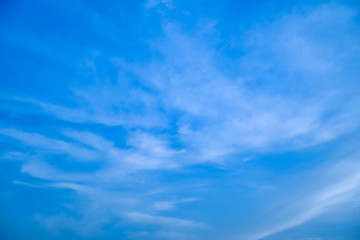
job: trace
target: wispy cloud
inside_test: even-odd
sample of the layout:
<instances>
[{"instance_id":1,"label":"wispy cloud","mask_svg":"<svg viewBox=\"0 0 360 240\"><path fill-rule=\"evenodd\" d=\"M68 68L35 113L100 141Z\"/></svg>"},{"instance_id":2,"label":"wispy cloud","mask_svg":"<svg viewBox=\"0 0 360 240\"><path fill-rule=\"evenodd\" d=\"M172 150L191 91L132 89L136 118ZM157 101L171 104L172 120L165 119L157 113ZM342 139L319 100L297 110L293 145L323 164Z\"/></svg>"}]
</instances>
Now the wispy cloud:
<instances>
[{"instance_id":1,"label":"wispy cloud","mask_svg":"<svg viewBox=\"0 0 360 240\"><path fill-rule=\"evenodd\" d=\"M283 205L278 209L275 217L270 217L258 228L269 228L266 230L259 230L255 233L247 237L247 239L265 239L269 236L300 225L320 216L340 204L346 202L359 192L360 188L360 167L357 160L360 156L357 148L357 144L354 144L349 152L348 148L346 153L342 152L340 159L336 159L335 163L329 166L327 165L317 169L309 176L301 177L305 180L297 186L294 194L287 196L283 200ZM276 206L271 212L280 207Z\"/></svg>"},{"instance_id":2,"label":"wispy cloud","mask_svg":"<svg viewBox=\"0 0 360 240\"><path fill-rule=\"evenodd\" d=\"M209 228L205 224L194 221L176 218L160 216L155 216L147 214L136 212L132 212L127 214L127 217L132 221L140 223L151 224L157 224L175 227L196 228Z\"/></svg>"},{"instance_id":3,"label":"wispy cloud","mask_svg":"<svg viewBox=\"0 0 360 240\"><path fill-rule=\"evenodd\" d=\"M35 133L29 133L14 129L0 129L0 134L1 134L17 139L25 144L40 150L46 151L50 153L64 154L64 153L74 157L75 160L95 160L98 156L96 152L85 148L75 143L69 143L69 142L56 139L48 138L42 135Z\"/></svg>"},{"instance_id":4,"label":"wispy cloud","mask_svg":"<svg viewBox=\"0 0 360 240\"><path fill-rule=\"evenodd\" d=\"M160 5L163 5L167 7L168 8L172 8L173 6L172 4L173 0L148 0L147 2L146 0L145 7L146 9L150 9L156 7Z\"/></svg>"},{"instance_id":5,"label":"wispy cloud","mask_svg":"<svg viewBox=\"0 0 360 240\"><path fill-rule=\"evenodd\" d=\"M182 203L186 203L200 200L197 198L184 198L182 199L181 199L173 201L157 201L153 203L152 208L153 209L157 211L171 210L175 209L175 206Z\"/></svg>"},{"instance_id":6,"label":"wispy cloud","mask_svg":"<svg viewBox=\"0 0 360 240\"><path fill-rule=\"evenodd\" d=\"M354 15L353 11L344 7L330 4L304 14L290 15L263 28L251 30L245 38L249 47L245 56L236 63L242 71L235 79L224 73L215 58L220 54L201 36L191 36L183 31L180 24L172 21L163 24L165 37L153 45L154 50L163 56L163 61L156 60L144 66L127 64L127 69L140 78L139 84L151 90L147 94L142 88L120 84L127 79L119 80L119 84L96 86L83 90L75 90L76 95L85 102L86 107L70 108L32 100L27 100L40 106L50 113L62 119L77 122L93 122L111 126L140 127L162 129L174 128L168 124L177 113L177 141L186 147L195 151L204 158L213 159L238 151L252 149L262 150L271 149L278 146L291 148L299 148L327 141L353 128L357 124L354 120L359 114L355 107L357 99L354 95L350 100L344 96L348 90L339 85L338 78L346 71L344 63L351 60L354 51L360 51L356 48L344 52L337 44L339 39L327 41L325 45L321 43L320 35L311 31L315 21L320 31L329 34L329 24L349 25ZM329 23L328 21L335 13L343 16L340 22ZM286 78L287 89L276 80L280 76ZM357 40L358 36L354 35L346 39L350 45ZM252 86L258 84L264 84L268 90L264 91ZM301 63L310 65L312 70L305 66L294 66ZM267 53L266 63L260 53ZM325 69L315 64L330 66ZM306 48L311 54L306 54L302 48ZM317 56L308 60L314 52ZM123 92L124 87L128 89L129 93ZM288 72L294 72L295 76L290 76ZM334 63L322 63L325 61L333 61ZM338 103L343 105L340 109Z\"/></svg>"},{"instance_id":7,"label":"wispy cloud","mask_svg":"<svg viewBox=\"0 0 360 240\"><path fill-rule=\"evenodd\" d=\"M56 119L56 134L34 127L32 131L12 121L15 115L23 117L21 107L5 111L11 112L7 126L0 129L1 136L8 150L1 152L1 159L17 159L23 175L31 176L30 180L12 180L14 184L47 189L64 189L75 194L74 201L63 206L66 211L51 215L37 215L37 220L55 234L61 235L61 230L70 229L85 237L100 235L104 226L111 223L129 227L128 236L138 239L159 239L168 238L181 239L196 238L193 231L209 231L215 227L211 225L218 216L215 211L197 218L197 214L203 210L201 204L220 207L218 211L225 211L228 202L235 205L254 206L258 196L249 191L244 203L231 199L247 182L242 168L249 167L254 175L256 171L270 175L272 170L257 166L257 154L312 151L314 159L320 150L309 148L318 145L332 147L334 142L347 137L359 129L358 63L360 34L355 10L339 4L324 4L316 7L296 9L271 21L260 23L242 31L226 33L232 35L230 44L222 43L221 22L215 19L197 19L194 29L189 30L180 15L190 17L189 13L180 11L176 1L150 0L142 3L147 15L160 14L159 29L160 33L142 43L150 55L145 59L135 61L115 55L120 51L109 51L101 55L117 74L67 87L71 96L66 96L66 101L57 101L41 96L12 96L5 99L22 107L35 106L33 115L45 119ZM351 143L352 154L347 153L333 159L326 157L324 167L313 166L312 174L323 178L310 176L302 170L293 175L298 179L298 191L283 183L267 191L284 196L281 201L288 206L276 210L276 216L269 214L259 221L253 221L251 228L235 238L261 239L300 225L315 218L348 199L359 190L360 168L355 144ZM75 5L85 19L91 20L92 32L112 43L119 39L118 23L82 5ZM198 209L189 208L185 219L177 215L179 210L197 204ZM262 214L255 211L253 218L245 208L243 218L260 219ZM277 206L280 198L272 196L265 207ZM244 229L248 224L246 220L227 227ZM44 45L38 53L50 56L51 49ZM226 51L242 51L240 56L227 56ZM210 215L209 223L188 219L203 219ZM273 181L286 181L286 177L276 176ZM97 71L96 62L90 62L90 69ZM173 10L177 13L172 17L164 12ZM36 178L41 182L33 185L32 178Z\"/></svg>"}]
</instances>

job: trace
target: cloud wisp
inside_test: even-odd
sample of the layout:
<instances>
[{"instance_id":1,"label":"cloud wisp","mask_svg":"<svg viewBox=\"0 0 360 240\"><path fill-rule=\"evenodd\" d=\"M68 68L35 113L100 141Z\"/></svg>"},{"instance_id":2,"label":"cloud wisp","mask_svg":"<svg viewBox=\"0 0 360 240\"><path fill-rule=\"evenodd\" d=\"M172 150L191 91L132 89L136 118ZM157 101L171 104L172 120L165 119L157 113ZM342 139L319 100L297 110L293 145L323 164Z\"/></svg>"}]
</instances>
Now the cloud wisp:
<instances>
[{"instance_id":1,"label":"cloud wisp","mask_svg":"<svg viewBox=\"0 0 360 240\"><path fill-rule=\"evenodd\" d=\"M353 66L358 66L360 32L355 9L340 4L330 3L314 7L294 8L292 12L263 23L257 23L241 31L224 29L224 19L196 18L196 24L191 23L191 14L176 1L150 0L141 5L142 18L157 22L157 28L141 38L135 33L134 39L144 39L139 46L147 53L146 57L135 60L129 56L118 56L119 49L94 50L98 62L88 58L84 60L95 76L95 80L72 84L58 84L67 89L69 95L50 97L44 94L7 94L0 98L15 108L0 108L0 113L7 117L1 121L0 136L5 143L0 160L19 163L19 175L10 179L13 185L47 191L63 192L62 204L57 212L37 214L35 219L60 238L69 229L84 238L112 238L105 229L119 230L124 239L200 239L205 236L211 240L226 236L230 239L265 239L308 222L347 201L359 192L360 172L358 146L351 138L356 138L360 125L358 70ZM111 11L76 5L84 19L92 19L94 34L110 44L120 39L117 27L121 18ZM306 166L292 173L297 190L285 183L292 166ZM223 228L215 225L223 220L231 222ZM254 179L251 175L260 176L253 185L247 184ZM227 211L234 215L225 219L222 214ZM284 159L266 160L267 155ZM334 145L340 142L349 142L348 146ZM38 121L42 121L46 127L37 127ZM286 157L290 152L298 157ZM35 120L21 120L36 116ZM229 52L242 52L232 56ZM334 148L342 154L333 153ZM254 188L248 186L271 186ZM23 45L31 47L31 42Z\"/></svg>"}]
</instances>

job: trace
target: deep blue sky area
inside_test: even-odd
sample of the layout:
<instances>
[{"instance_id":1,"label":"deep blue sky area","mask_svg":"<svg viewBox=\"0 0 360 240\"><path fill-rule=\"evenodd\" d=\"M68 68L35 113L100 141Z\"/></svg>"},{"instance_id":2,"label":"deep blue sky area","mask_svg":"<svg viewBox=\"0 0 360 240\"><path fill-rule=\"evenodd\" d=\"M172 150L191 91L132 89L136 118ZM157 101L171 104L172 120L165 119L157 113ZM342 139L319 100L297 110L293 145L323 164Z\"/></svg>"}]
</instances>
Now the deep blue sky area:
<instances>
[{"instance_id":1,"label":"deep blue sky area","mask_svg":"<svg viewBox=\"0 0 360 240\"><path fill-rule=\"evenodd\" d=\"M0 240L79 240L205 240L360 240L360 5L358 1L278 1L191 0L86 1L4 0L0 4Z\"/></svg>"}]
</instances>

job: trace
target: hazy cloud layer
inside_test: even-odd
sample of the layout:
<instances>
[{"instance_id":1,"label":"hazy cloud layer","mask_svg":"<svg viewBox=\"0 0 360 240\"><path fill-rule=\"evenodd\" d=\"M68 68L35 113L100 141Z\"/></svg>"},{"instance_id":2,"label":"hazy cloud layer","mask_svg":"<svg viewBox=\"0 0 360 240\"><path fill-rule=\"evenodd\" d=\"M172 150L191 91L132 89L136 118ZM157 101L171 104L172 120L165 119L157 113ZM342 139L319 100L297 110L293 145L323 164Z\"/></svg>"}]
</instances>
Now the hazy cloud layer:
<instances>
[{"instance_id":1,"label":"hazy cloud layer","mask_svg":"<svg viewBox=\"0 0 360 240\"><path fill-rule=\"evenodd\" d=\"M125 6L137 16L127 16L120 4L114 4L114 9L77 2L69 11L70 1L53 5L35 2L44 9L62 16L69 25L56 23L67 31L78 31L76 25L89 27L65 40L32 18L28 24L20 20L12 31L10 22L17 18L26 20L18 3L10 4L2 42L20 51L30 51L43 62L52 61L37 75L32 72L30 63L23 68L31 73L29 79L17 79L20 88L4 81L2 95L0 139L2 144L1 161L5 167L14 163L19 168L2 179L9 195L26 188L39 191L39 197L47 204L33 212L26 212L34 225L47 229L50 234L42 233L39 239L77 237L97 239L266 239L276 234L291 230L318 219L334 210L341 211L344 203L358 204L360 173L358 145L360 112L359 105L360 33L357 8L344 3L296 6L262 21L255 22L242 29L223 27L233 23L225 16L199 16L190 13L194 5L177 1L147 1ZM301 239L339 239L323 234ZM23 30L24 26L33 26L40 35ZM43 90L32 89L26 81L33 82ZM52 200L51 194L58 194L58 200ZM1 202L10 202L3 194ZM53 69L63 69L59 76ZM5 74L8 82L13 76ZM53 81L54 86L48 85L47 81ZM7 236L14 236L10 229Z\"/></svg>"}]
</instances>

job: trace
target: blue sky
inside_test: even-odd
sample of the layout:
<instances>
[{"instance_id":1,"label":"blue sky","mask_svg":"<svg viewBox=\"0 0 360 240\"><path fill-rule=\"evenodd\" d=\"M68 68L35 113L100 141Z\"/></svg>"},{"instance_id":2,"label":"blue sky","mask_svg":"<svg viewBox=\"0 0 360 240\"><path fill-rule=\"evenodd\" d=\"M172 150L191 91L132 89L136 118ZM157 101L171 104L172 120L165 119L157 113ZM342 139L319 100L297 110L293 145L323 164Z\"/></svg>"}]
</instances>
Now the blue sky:
<instances>
[{"instance_id":1,"label":"blue sky","mask_svg":"<svg viewBox=\"0 0 360 240\"><path fill-rule=\"evenodd\" d=\"M5 240L32 239L92 239L155 240L159 239L258 240L353 240L360 239L360 37L360 4L356 1L253 1L215 0L81 1L9 0L0 2L0 47L1 51L0 112L0 238Z\"/></svg>"}]
</instances>

